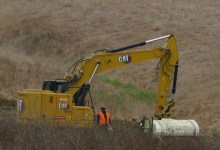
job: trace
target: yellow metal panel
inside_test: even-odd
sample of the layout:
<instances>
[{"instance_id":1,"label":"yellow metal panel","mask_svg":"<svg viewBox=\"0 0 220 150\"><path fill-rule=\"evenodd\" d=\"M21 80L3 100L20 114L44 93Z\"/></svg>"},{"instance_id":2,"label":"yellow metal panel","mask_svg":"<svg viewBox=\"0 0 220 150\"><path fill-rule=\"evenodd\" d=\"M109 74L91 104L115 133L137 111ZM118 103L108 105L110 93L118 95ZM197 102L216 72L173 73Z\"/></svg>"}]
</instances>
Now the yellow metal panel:
<instances>
[{"instance_id":1,"label":"yellow metal panel","mask_svg":"<svg viewBox=\"0 0 220 150\"><path fill-rule=\"evenodd\" d=\"M94 125L94 115L93 111L91 107L88 107L88 110L85 106L86 109L84 109L84 122L83 126L86 127L90 127Z\"/></svg>"},{"instance_id":2,"label":"yellow metal panel","mask_svg":"<svg viewBox=\"0 0 220 150\"><path fill-rule=\"evenodd\" d=\"M72 115L73 126L78 127L91 127L93 125L93 121L94 117L93 112L91 107L78 106L74 106L73 105L72 110L73 108Z\"/></svg>"},{"instance_id":3,"label":"yellow metal panel","mask_svg":"<svg viewBox=\"0 0 220 150\"><path fill-rule=\"evenodd\" d=\"M72 104L72 98L70 94L60 93L56 93L57 97L56 95L56 116L58 120L60 116L61 119L63 115L64 117L65 115L65 120L71 120Z\"/></svg>"},{"instance_id":4,"label":"yellow metal panel","mask_svg":"<svg viewBox=\"0 0 220 150\"><path fill-rule=\"evenodd\" d=\"M93 111L91 107L84 107L84 121L93 121L94 117Z\"/></svg>"},{"instance_id":5,"label":"yellow metal panel","mask_svg":"<svg viewBox=\"0 0 220 150\"><path fill-rule=\"evenodd\" d=\"M55 119L56 111L56 95L55 93L51 93L43 92L42 95L42 118L47 120L51 120Z\"/></svg>"},{"instance_id":6,"label":"yellow metal panel","mask_svg":"<svg viewBox=\"0 0 220 150\"><path fill-rule=\"evenodd\" d=\"M20 113L19 112L19 117L22 119L40 119L41 115L41 93L37 92L24 91L20 91L19 94L19 99L22 100L22 109Z\"/></svg>"}]
</instances>

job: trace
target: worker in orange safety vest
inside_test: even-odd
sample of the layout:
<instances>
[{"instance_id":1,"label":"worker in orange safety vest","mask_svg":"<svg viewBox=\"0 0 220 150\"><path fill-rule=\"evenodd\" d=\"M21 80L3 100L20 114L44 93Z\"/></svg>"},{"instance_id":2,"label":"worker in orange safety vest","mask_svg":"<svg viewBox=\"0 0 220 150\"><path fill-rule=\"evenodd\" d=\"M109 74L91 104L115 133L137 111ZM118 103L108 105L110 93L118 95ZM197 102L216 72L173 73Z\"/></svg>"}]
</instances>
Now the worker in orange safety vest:
<instances>
[{"instance_id":1,"label":"worker in orange safety vest","mask_svg":"<svg viewBox=\"0 0 220 150\"><path fill-rule=\"evenodd\" d=\"M111 126L110 114L107 112L106 111L106 107L103 105L101 105L101 110L102 111L98 112L97 117L97 122L99 126L103 127L107 127L107 128Z\"/></svg>"}]
</instances>

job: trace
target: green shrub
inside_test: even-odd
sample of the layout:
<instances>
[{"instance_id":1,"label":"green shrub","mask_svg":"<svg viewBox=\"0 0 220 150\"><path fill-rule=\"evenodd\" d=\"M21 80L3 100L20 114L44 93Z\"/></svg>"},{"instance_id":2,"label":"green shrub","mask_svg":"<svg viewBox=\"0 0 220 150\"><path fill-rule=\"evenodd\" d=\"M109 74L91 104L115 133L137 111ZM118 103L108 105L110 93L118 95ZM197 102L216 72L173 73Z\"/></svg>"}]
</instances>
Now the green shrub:
<instances>
[{"instance_id":1,"label":"green shrub","mask_svg":"<svg viewBox=\"0 0 220 150\"><path fill-rule=\"evenodd\" d=\"M105 76L99 76L99 78L102 82L107 83L119 89L120 89L119 93L115 94L116 93L112 94L113 97L117 99L123 99L127 96L131 97L133 99L131 100L140 101L151 101L155 100L156 96L155 92L151 91L147 91L143 89L136 87L134 84L130 83L125 83L117 79L111 79ZM111 95L110 93L109 95Z\"/></svg>"}]
</instances>

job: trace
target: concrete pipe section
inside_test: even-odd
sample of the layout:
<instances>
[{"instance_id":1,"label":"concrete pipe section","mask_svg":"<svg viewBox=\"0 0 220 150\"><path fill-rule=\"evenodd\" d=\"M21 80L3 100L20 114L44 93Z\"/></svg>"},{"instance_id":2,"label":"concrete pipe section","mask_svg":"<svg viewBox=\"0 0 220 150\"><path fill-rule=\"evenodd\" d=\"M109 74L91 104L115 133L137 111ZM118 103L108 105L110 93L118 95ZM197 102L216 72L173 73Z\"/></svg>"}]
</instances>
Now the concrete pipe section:
<instances>
[{"instance_id":1,"label":"concrete pipe section","mask_svg":"<svg viewBox=\"0 0 220 150\"><path fill-rule=\"evenodd\" d=\"M153 120L149 118L146 117L140 122L139 127L145 130L144 131L144 132L151 133L158 136L198 136L199 134L199 127L196 121L194 120L179 120L171 119Z\"/></svg>"},{"instance_id":2,"label":"concrete pipe section","mask_svg":"<svg viewBox=\"0 0 220 150\"><path fill-rule=\"evenodd\" d=\"M167 119L163 119L161 120L154 120L153 123L153 132L155 135L162 136L198 136L199 134L199 127L196 121L194 120L181 120Z\"/></svg>"}]
</instances>

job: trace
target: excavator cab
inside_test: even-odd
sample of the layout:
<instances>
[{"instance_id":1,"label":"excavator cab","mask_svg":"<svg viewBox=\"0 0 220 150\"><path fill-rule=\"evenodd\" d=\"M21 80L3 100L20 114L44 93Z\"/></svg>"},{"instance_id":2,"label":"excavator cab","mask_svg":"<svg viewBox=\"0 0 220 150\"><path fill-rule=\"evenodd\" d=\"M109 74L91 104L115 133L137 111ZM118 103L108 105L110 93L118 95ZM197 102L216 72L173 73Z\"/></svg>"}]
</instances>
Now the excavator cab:
<instances>
[{"instance_id":1,"label":"excavator cab","mask_svg":"<svg viewBox=\"0 0 220 150\"><path fill-rule=\"evenodd\" d=\"M85 100L85 98L88 92L89 92L90 97L90 101L92 101L89 89L90 89L90 84L83 84L82 87L79 88L77 92L73 95L72 102L75 103L75 106L85 106L87 101L88 104L90 102L87 100ZM63 91L63 87L67 82L67 81L63 79L59 79L55 80L45 80L43 84L42 89L44 91L46 90L51 91L55 93L66 93Z\"/></svg>"},{"instance_id":2,"label":"excavator cab","mask_svg":"<svg viewBox=\"0 0 220 150\"><path fill-rule=\"evenodd\" d=\"M47 90L52 91L56 93L61 93L63 85L66 83L66 80L60 79L56 79L58 80L45 80L42 87L42 90Z\"/></svg>"}]
</instances>

